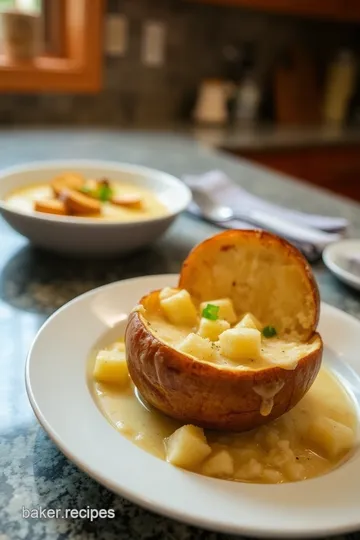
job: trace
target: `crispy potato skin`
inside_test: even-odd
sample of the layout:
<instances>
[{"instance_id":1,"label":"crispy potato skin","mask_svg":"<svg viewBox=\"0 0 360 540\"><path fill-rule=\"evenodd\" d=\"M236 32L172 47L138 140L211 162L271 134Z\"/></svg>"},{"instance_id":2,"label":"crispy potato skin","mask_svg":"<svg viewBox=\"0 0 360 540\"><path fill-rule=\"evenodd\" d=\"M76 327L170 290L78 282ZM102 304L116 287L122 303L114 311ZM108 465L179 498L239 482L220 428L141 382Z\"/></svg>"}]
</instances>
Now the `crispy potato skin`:
<instances>
[{"instance_id":1,"label":"crispy potato skin","mask_svg":"<svg viewBox=\"0 0 360 540\"><path fill-rule=\"evenodd\" d=\"M202 288L206 282L206 273L209 269L208 258L221 257L222 252L229 251L251 243L255 245L260 245L271 250L276 250L281 253L283 258L292 261L300 270L308 284L308 292L311 297L311 309L312 323L306 334L300 336L304 341L308 340L316 330L319 321L320 313L320 299L319 290L311 268L304 256L293 246L285 240L275 235L264 231L244 230L229 230L211 237L193 248L183 263L180 274L178 287L186 289L191 295L195 299L199 302L209 299L203 297L203 292Z\"/></svg>"},{"instance_id":2,"label":"crispy potato skin","mask_svg":"<svg viewBox=\"0 0 360 540\"><path fill-rule=\"evenodd\" d=\"M319 340L319 348L307 356L301 359L294 370L287 370L277 367L273 367L257 371L241 371L195 360L172 348L156 338L145 325L141 314L135 311L130 315L125 335L128 367L131 378L143 397L153 406L164 413L185 423L190 423L206 428L229 431L245 431L266 423L280 416L295 406L308 390L316 377L321 365L323 347L320 335L314 334ZM262 416L259 411L263 399L253 390L254 386L262 385L280 380L285 384L274 398L274 406L269 416Z\"/></svg>"}]
</instances>

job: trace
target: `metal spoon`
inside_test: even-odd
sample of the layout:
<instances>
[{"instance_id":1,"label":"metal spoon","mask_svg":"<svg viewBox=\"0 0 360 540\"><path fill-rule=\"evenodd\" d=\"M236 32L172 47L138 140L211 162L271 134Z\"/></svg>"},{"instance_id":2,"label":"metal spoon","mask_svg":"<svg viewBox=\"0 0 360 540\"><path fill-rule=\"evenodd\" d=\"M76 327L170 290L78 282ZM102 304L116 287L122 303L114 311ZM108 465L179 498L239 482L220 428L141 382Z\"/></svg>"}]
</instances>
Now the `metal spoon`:
<instances>
[{"instance_id":1,"label":"metal spoon","mask_svg":"<svg viewBox=\"0 0 360 540\"><path fill-rule=\"evenodd\" d=\"M263 229L269 230L291 241L312 245L317 251L322 249L329 244L342 238L340 234L328 233L306 226L300 226L288 220L258 209L251 209L238 212L234 212L232 208L219 204L204 192L194 189L193 192L193 199L198 207L203 218L214 223L220 223L238 219Z\"/></svg>"}]
</instances>

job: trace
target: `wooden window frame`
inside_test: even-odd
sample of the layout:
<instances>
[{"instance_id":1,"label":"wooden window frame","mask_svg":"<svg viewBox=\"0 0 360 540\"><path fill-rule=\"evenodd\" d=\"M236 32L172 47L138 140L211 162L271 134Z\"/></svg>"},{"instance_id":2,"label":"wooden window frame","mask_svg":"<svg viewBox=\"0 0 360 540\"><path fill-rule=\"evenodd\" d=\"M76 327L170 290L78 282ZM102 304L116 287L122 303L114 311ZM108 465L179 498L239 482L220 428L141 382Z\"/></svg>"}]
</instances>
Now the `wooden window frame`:
<instances>
[{"instance_id":1,"label":"wooden window frame","mask_svg":"<svg viewBox=\"0 0 360 540\"><path fill-rule=\"evenodd\" d=\"M58 0L57 7L54 11L50 9L46 16L49 17L50 28L54 28L56 45L60 48L55 56L46 56L37 58L33 63L25 64L13 64L7 63L4 57L0 58L0 93L14 92L19 93L51 92L58 93L97 93L102 87L103 25L104 0Z\"/></svg>"}]
</instances>

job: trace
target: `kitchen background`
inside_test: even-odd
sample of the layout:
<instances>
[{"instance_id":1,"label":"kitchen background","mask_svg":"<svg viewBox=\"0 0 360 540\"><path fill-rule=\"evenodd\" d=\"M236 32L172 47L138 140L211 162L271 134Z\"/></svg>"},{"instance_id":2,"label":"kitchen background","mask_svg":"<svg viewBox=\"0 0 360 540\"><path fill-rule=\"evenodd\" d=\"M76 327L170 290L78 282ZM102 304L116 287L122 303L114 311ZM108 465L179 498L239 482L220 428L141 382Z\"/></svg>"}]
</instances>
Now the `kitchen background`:
<instances>
[{"instance_id":1,"label":"kitchen background","mask_svg":"<svg viewBox=\"0 0 360 540\"><path fill-rule=\"evenodd\" d=\"M228 151L360 200L360 156L360 80L357 76L357 67L360 56L360 20L354 23L349 12L346 21L322 15L319 2L315 19L311 3L307 2L310 17L290 13L286 6L299 2L281 2L285 7L274 14L271 7L277 0L262 1L254 0L253 6L269 8L253 10L251 0L229 7L224 1L216 5L180 0L110 0L106 2L104 21L103 80L101 91L94 94L44 92L20 93L0 92L0 125L82 125L138 129L196 129L198 137ZM23 0L18 3L28 8L41 9L41 1ZM0 9L12 8L15 0L0 0ZM326 10L336 3L329 1Z\"/></svg>"}]
</instances>

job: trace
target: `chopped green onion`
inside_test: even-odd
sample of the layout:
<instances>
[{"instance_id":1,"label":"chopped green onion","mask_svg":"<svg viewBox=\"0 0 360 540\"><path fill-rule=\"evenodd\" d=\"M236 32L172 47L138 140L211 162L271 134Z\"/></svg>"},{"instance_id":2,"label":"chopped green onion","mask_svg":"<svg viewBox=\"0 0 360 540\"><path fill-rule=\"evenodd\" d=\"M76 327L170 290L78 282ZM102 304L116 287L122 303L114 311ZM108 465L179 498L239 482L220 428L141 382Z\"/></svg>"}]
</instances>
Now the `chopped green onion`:
<instances>
[{"instance_id":1,"label":"chopped green onion","mask_svg":"<svg viewBox=\"0 0 360 540\"><path fill-rule=\"evenodd\" d=\"M89 194L91 193L91 189L87 186L82 186L80 190L81 192L85 194Z\"/></svg>"},{"instance_id":2,"label":"chopped green onion","mask_svg":"<svg viewBox=\"0 0 360 540\"><path fill-rule=\"evenodd\" d=\"M220 317L218 315L220 307L212 304L207 304L207 306L203 309L202 313L202 317L215 321L216 320Z\"/></svg>"},{"instance_id":3,"label":"chopped green onion","mask_svg":"<svg viewBox=\"0 0 360 540\"><path fill-rule=\"evenodd\" d=\"M100 186L97 193L98 198L103 202L105 202L112 198L113 193L112 189L108 186L104 184Z\"/></svg>"},{"instance_id":4,"label":"chopped green onion","mask_svg":"<svg viewBox=\"0 0 360 540\"><path fill-rule=\"evenodd\" d=\"M267 326L263 328L262 332L263 336L267 338L271 338L277 335L277 333L276 329L272 326Z\"/></svg>"}]
</instances>

